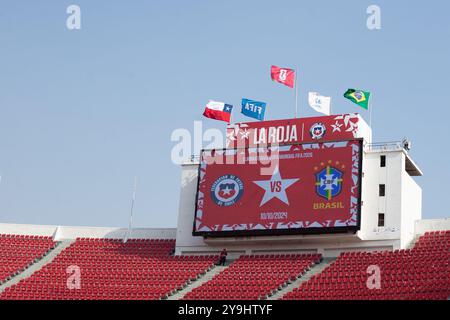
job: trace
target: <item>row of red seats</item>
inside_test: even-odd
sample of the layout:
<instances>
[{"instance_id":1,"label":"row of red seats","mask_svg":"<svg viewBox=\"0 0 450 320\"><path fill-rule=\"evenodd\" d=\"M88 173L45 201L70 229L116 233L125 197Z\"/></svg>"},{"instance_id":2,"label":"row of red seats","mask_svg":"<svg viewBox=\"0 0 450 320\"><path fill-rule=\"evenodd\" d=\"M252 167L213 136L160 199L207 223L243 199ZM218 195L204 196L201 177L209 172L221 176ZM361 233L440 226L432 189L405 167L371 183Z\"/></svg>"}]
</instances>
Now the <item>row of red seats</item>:
<instances>
[{"instance_id":1,"label":"row of red seats","mask_svg":"<svg viewBox=\"0 0 450 320\"><path fill-rule=\"evenodd\" d=\"M318 263L321 258L321 255L253 255L251 256L242 256L221 272L212 279L188 293L184 298L188 300L207 299L219 300L222 299L236 299L243 300L264 298L287 285L288 281L294 280L308 270L314 263Z\"/></svg>"},{"instance_id":2,"label":"row of red seats","mask_svg":"<svg viewBox=\"0 0 450 320\"><path fill-rule=\"evenodd\" d=\"M201 274L212 268L218 257L214 255L190 257L171 256L175 244L174 240L156 239L130 240L126 243L111 239L88 239L80 238L62 252L50 263L28 278L5 290L0 299L40 299L44 300L65 299L88 300L160 299L181 289L190 281L197 279ZM68 272L67 267L79 267L79 282L77 286L77 274Z\"/></svg>"},{"instance_id":3,"label":"row of red seats","mask_svg":"<svg viewBox=\"0 0 450 320\"><path fill-rule=\"evenodd\" d=\"M309 280L283 297L287 300L309 299L447 299L450 295L450 231L428 232L418 240L413 249L377 252L347 252L340 255L337 260L319 274L314 276ZM371 277L376 275L368 272L368 266L376 266L380 269L379 286L375 286L377 279Z\"/></svg>"},{"instance_id":4,"label":"row of red seats","mask_svg":"<svg viewBox=\"0 0 450 320\"><path fill-rule=\"evenodd\" d=\"M51 238L47 236L31 235L24 235L6 234L0 234L0 239L7 239L26 240L33 240L37 239L46 240L51 240Z\"/></svg>"},{"instance_id":5,"label":"row of red seats","mask_svg":"<svg viewBox=\"0 0 450 320\"><path fill-rule=\"evenodd\" d=\"M36 260L39 259L55 246L56 244L51 237L37 236L22 235L0 234L0 284L6 281L16 274L22 271L30 265Z\"/></svg>"}]
</instances>

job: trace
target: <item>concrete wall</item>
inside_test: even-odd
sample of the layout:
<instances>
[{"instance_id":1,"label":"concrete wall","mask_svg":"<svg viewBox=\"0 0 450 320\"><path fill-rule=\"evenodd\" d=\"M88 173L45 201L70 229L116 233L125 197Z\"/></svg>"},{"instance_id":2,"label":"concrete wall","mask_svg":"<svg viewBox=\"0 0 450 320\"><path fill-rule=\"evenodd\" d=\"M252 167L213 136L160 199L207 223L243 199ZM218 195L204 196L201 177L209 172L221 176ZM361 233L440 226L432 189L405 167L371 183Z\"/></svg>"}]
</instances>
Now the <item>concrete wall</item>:
<instances>
[{"instance_id":1,"label":"concrete wall","mask_svg":"<svg viewBox=\"0 0 450 320\"><path fill-rule=\"evenodd\" d=\"M8 224L0 223L0 234L26 235L47 236L53 236L56 230L57 226L45 225L39 225L17 224Z\"/></svg>"},{"instance_id":2,"label":"concrete wall","mask_svg":"<svg viewBox=\"0 0 450 320\"><path fill-rule=\"evenodd\" d=\"M128 229L124 228L115 228L93 227L65 227L58 227L55 237L55 241L70 239L76 239L77 237L94 238L124 239L128 233ZM161 229L145 228L134 228L131 232L128 238L133 239L175 239L176 235L176 229L174 228Z\"/></svg>"},{"instance_id":3,"label":"concrete wall","mask_svg":"<svg viewBox=\"0 0 450 320\"><path fill-rule=\"evenodd\" d=\"M422 190L414 180L414 179L405 172L403 172L402 185L401 224L401 248L406 248L409 244L415 237L415 223L422 218Z\"/></svg>"},{"instance_id":4,"label":"concrete wall","mask_svg":"<svg viewBox=\"0 0 450 320\"><path fill-rule=\"evenodd\" d=\"M53 236L55 241L58 241L72 239L76 239L77 237L96 238L124 239L129 229L124 228L90 227L53 226L14 224L0 224L0 234L32 235L47 236ZM176 229L172 228L163 229L141 228L133 229L129 238L150 239L175 239L176 235Z\"/></svg>"},{"instance_id":5,"label":"concrete wall","mask_svg":"<svg viewBox=\"0 0 450 320\"><path fill-rule=\"evenodd\" d=\"M362 240L366 240L395 239L400 240L400 248L406 248L407 246L414 237L414 223L422 218L422 191L420 187L412 177L406 172L405 168L406 154L402 149L397 151L375 152L366 152L363 162L363 169L364 175L362 197L363 202L361 230L358 234ZM378 213L385 213L385 227L378 227ZM379 196L379 184L384 184L386 187L384 198ZM380 155L386 155L386 167L380 167Z\"/></svg>"},{"instance_id":6,"label":"concrete wall","mask_svg":"<svg viewBox=\"0 0 450 320\"><path fill-rule=\"evenodd\" d=\"M431 219L415 221L415 234L418 235L423 235L425 232L430 231L437 231L450 230L450 218L446 218L444 219Z\"/></svg>"},{"instance_id":7,"label":"concrete wall","mask_svg":"<svg viewBox=\"0 0 450 320\"><path fill-rule=\"evenodd\" d=\"M375 152L364 153L363 162L363 181L362 190L361 229L357 235L363 240L383 240L387 239L400 240L401 216L401 182L404 163L403 152L397 152L381 153ZM378 213L385 213L385 227L378 227ZM379 184L386 184L386 193L385 197L379 197ZM380 155L386 155L386 167L380 167Z\"/></svg>"},{"instance_id":8,"label":"concrete wall","mask_svg":"<svg viewBox=\"0 0 450 320\"><path fill-rule=\"evenodd\" d=\"M182 165L180 189L179 208L177 223L176 241L177 243L177 254L181 252L181 247L185 250L189 251L192 248L205 247L203 237L192 237L195 210L196 192L197 190L198 164L190 163Z\"/></svg>"}]
</instances>

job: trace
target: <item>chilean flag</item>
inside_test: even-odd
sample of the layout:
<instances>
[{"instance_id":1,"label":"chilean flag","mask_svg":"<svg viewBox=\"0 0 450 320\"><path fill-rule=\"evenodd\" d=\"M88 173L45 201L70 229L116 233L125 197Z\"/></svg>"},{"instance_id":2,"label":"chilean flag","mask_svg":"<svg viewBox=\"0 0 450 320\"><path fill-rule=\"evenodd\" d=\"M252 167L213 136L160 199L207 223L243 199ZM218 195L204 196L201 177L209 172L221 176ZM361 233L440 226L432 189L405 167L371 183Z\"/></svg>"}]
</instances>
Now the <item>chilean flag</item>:
<instances>
[{"instance_id":1,"label":"chilean flag","mask_svg":"<svg viewBox=\"0 0 450 320\"><path fill-rule=\"evenodd\" d=\"M210 100L207 104L205 110L203 114L206 117L213 119L224 121L230 123L231 115L232 110L233 106L222 102L212 101Z\"/></svg>"},{"instance_id":2,"label":"chilean flag","mask_svg":"<svg viewBox=\"0 0 450 320\"><path fill-rule=\"evenodd\" d=\"M294 88L295 78L295 70L286 68L282 68L275 66L271 66L271 76L272 80L283 84L291 88Z\"/></svg>"}]
</instances>

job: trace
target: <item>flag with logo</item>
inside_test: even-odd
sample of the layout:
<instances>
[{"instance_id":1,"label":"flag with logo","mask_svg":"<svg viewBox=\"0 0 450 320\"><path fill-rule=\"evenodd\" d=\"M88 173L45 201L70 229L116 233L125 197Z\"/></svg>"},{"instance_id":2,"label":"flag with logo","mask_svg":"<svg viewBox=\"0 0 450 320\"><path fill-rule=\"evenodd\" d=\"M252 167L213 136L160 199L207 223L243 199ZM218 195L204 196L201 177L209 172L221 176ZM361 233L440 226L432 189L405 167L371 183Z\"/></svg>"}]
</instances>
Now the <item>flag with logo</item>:
<instances>
[{"instance_id":1,"label":"flag with logo","mask_svg":"<svg viewBox=\"0 0 450 320\"><path fill-rule=\"evenodd\" d=\"M344 97L348 99L354 103L367 110L368 110L369 106L369 101L371 93L366 91L352 89L348 89L344 94Z\"/></svg>"},{"instance_id":2,"label":"flag with logo","mask_svg":"<svg viewBox=\"0 0 450 320\"><path fill-rule=\"evenodd\" d=\"M276 66L271 65L271 76L272 80L278 82L287 86L291 88L294 88L295 82L295 70L287 68L283 68Z\"/></svg>"},{"instance_id":3,"label":"flag with logo","mask_svg":"<svg viewBox=\"0 0 450 320\"><path fill-rule=\"evenodd\" d=\"M241 113L249 117L259 120L263 121L266 107L266 103L264 102L257 101L243 98L241 103L242 107Z\"/></svg>"},{"instance_id":4,"label":"flag with logo","mask_svg":"<svg viewBox=\"0 0 450 320\"><path fill-rule=\"evenodd\" d=\"M207 104L205 108L205 110L203 114L204 116L212 119L224 121L229 123L231 118L231 114L233 106L232 105L221 102L214 101L210 100Z\"/></svg>"},{"instance_id":5,"label":"flag with logo","mask_svg":"<svg viewBox=\"0 0 450 320\"><path fill-rule=\"evenodd\" d=\"M331 97L329 97L323 96L316 92L309 92L308 99L309 104L311 108L318 112L326 115L330 115L331 109Z\"/></svg>"}]
</instances>

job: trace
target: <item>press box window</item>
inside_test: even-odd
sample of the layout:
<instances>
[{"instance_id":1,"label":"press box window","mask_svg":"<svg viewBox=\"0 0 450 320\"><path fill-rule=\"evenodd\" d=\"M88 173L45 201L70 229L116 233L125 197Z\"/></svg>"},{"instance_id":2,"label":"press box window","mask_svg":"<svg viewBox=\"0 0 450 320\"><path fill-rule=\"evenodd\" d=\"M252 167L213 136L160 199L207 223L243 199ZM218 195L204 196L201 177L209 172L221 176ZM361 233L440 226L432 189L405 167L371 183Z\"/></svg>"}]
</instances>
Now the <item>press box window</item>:
<instances>
[{"instance_id":1,"label":"press box window","mask_svg":"<svg viewBox=\"0 0 450 320\"><path fill-rule=\"evenodd\" d=\"M380 158L380 167L386 167L386 157L385 155L381 155Z\"/></svg>"},{"instance_id":2,"label":"press box window","mask_svg":"<svg viewBox=\"0 0 450 320\"><path fill-rule=\"evenodd\" d=\"M384 227L385 223L385 214L381 213L379 213L378 216L378 227Z\"/></svg>"},{"instance_id":3,"label":"press box window","mask_svg":"<svg viewBox=\"0 0 450 320\"><path fill-rule=\"evenodd\" d=\"M385 184L380 184L379 187L379 195L380 197L384 197L385 195Z\"/></svg>"}]
</instances>

